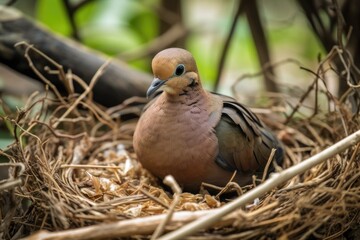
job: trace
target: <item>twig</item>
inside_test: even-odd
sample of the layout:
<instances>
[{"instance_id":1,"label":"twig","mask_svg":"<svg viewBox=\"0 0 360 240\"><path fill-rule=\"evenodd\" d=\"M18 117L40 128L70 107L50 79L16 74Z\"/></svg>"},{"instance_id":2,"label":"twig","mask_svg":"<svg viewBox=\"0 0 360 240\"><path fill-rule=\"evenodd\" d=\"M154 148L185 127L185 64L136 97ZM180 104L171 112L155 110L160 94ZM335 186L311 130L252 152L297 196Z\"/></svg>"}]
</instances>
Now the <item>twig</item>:
<instances>
[{"instance_id":1,"label":"twig","mask_svg":"<svg viewBox=\"0 0 360 240\"><path fill-rule=\"evenodd\" d=\"M138 188L134 185L130 183L129 182L129 186L130 186L136 189L135 192L138 191L139 191L147 197L160 205L166 209L169 209L169 205L165 202L154 196L150 193L142 188Z\"/></svg>"},{"instance_id":2,"label":"twig","mask_svg":"<svg viewBox=\"0 0 360 240\"><path fill-rule=\"evenodd\" d=\"M79 30L75 20L75 15L78 10L87 4L95 0L83 0L76 2L78 3L73 3L73 1L65 0L63 1L65 6L66 12L68 16L70 24L72 28L72 35L76 40L81 41L81 38L79 34Z\"/></svg>"},{"instance_id":3,"label":"twig","mask_svg":"<svg viewBox=\"0 0 360 240\"><path fill-rule=\"evenodd\" d=\"M176 207L180 199L181 189L175 180L173 176L169 175L164 178L163 182L170 187L174 193L174 198L172 202L168 211L168 213L165 218L164 218L156 229L151 238L151 240L154 240L158 238L164 231L166 224L168 224L172 217L174 213Z\"/></svg>"},{"instance_id":4,"label":"twig","mask_svg":"<svg viewBox=\"0 0 360 240\"><path fill-rule=\"evenodd\" d=\"M16 170L13 175L15 176L10 176L8 179L0 181L0 192L10 189L12 189L22 184L23 182L21 178L19 177L24 174L25 169L25 165L22 163L0 163L0 167L14 167ZM0 149L0 154L3 155L7 155L1 150Z\"/></svg>"},{"instance_id":5,"label":"twig","mask_svg":"<svg viewBox=\"0 0 360 240\"><path fill-rule=\"evenodd\" d=\"M274 148L272 148L271 152L268 158L268 160L264 169L262 178L261 182L264 182L268 173L268 172L270 165L271 164L275 154L276 153L276 149Z\"/></svg>"},{"instance_id":6,"label":"twig","mask_svg":"<svg viewBox=\"0 0 360 240\"><path fill-rule=\"evenodd\" d=\"M302 103L314 88L316 85L319 79L322 80L321 76L320 75L320 71L322 71L322 69L323 65L329 61L333 60L332 59L335 55L337 52L339 55L339 50L338 46L333 46L333 47L327 55L325 59L320 62L317 70L316 73L310 69L304 67L300 67L300 69L304 70L311 73L315 75L315 78L313 82L308 88L307 90L299 100L297 104L291 113L287 118L284 123L285 125L290 122L290 121L301 105Z\"/></svg>"},{"instance_id":7,"label":"twig","mask_svg":"<svg viewBox=\"0 0 360 240\"><path fill-rule=\"evenodd\" d=\"M65 6L66 12L68 16L69 21L72 29L72 34L71 34L74 38L75 39L79 41L81 40L79 34L78 28L76 23L75 20L75 15L76 11L75 10L71 4L69 0L64 0L63 2Z\"/></svg>"},{"instance_id":8,"label":"twig","mask_svg":"<svg viewBox=\"0 0 360 240\"><path fill-rule=\"evenodd\" d=\"M85 168L83 169L87 168L91 168L108 169L123 169L123 167L119 166L110 166L94 165L90 165L74 164L64 164L59 167L61 168L81 168L79 169Z\"/></svg>"},{"instance_id":9,"label":"twig","mask_svg":"<svg viewBox=\"0 0 360 240\"><path fill-rule=\"evenodd\" d=\"M12 180L8 180L7 182L0 184L0 192L7 190L12 189L18 186L22 185L23 182L22 179L14 179Z\"/></svg>"},{"instance_id":10,"label":"twig","mask_svg":"<svg viewBox=\"0 0 360 240\"><path fill-rule=\"evenodd\" d=\"M229 203L222 207L217 211L207 215L177 230L165 235L158 240L182 239L202 229L207 228L226 215L252 201L256 198L261 196L272 189L309 169L352 146L360 141L360 129L358 131L345 138L319 153L298 164L291 167L279 173L274 173L272 177L257 187L247 192L232 202Z\"/></svg>"},{"instance_id":11,"label":"twig","mask_svg":"<svg viewBox=\"0 0 360 240\"><path fill-rule=\"evenodd\" d=\"M325 18L320 17L321 9L317 9L316 6L315 2L311 1L303 0L297 0L300 6L304 9L304 13L306 16L314 32L318 37L326 49L329 51L336 42L333 38L332 31L332 29L326 29L323 19ZM334 19L324 19L331 22Z\"/></svg>"},{"instance_id":12,"label":"twig","mask_svg":"<svg viewBox=\"0 0 360 240\"><path fill-rule=\"evenodd\" d=\"M236 169L230 179L225 186L226 187L223 187L220 191L215 197L216 199L220 199L218 198L231 187L231 184L236 176L237 172ZM241 187L240 188L241 190Z\"/></svg>"},{"instance_id":13,"label":"twig","mask_svg":"<svg viewBox=\"0 0 360 240\"><path fill-rule=\"evenodd\" d=\"M75 109L82 100L83 99L90 93L96 83L99 79L99 78L103 73L106 67L109 65L110 61L111 60L107 60L98 70L95 74L91 80L89 85L85 90L76 100L67 110L59 119L58 122L55 123L53 127L56 128L59 123L65 118L67 117L69 113Z\"/></svg>"},{"instance_id":14,"label":"twig","mask_svg":"<svg viewBox=\"0 0 360 240\"><path fill-rule=\"evenodd\" d=\"M235 97L237 94L236 87L239 82L245 79L249 78L253 78L258 77L262 75L265 75L267 71L269 71L270 68L274 69L275 67L279 67L285 64L291 63L297 65L295 66L299 66L301 65L299 61L295 59L289 58L285 58L287 59L284 59L274 63L269 63L264 65L260 71L253 73L248 73L244 74L237 78L231 89ZM280 97L282 96L280 95L279 95Z\"/></svg>"},{"instance_id":15,"label":"twig","mask_svg":"<svg viewBox=\"0 0 360 240\"><path fill-rule=\"evenodd\" d=\"M341 11L337 0L332 0L332 3L334 7L336 14L336 19L337 25L336 23L337 29L337 42L342 50L343 49L344 49L343 37L344 35L344 28L346 24L346 22L343 16Z\"/></svg>"},{"instance_id":16,"label":"twig","mask_svg":"<svg viewBox=\"0 0 360 240\"><path fill-rule=\"evenodd\" d=\"M73 240L90 239L106 239L120 237L126 237L136 235L143 235L150 234L169 214L160 214L158 215L145 217L126 220L121 220L114 222L106 223L74 229L56 232L40 231L24 239L30 240L35 239L41 240L50 239L55 239L59 240L66 239ZM236 211L224 218L218 224L219 227L223 227L231 225L240 217L247 219L252 219L261 214L279 205L279 202L276 201L263 207L248 213L245 213L241 210ZM172 217L171 221L168 223L172 228L194 220L217 211L219 209L213 209L211 210L187 211L175 212Z\"/></svg>"},{"instance_id":17,"label":"twig","mask_svg":"<svg viewBox=\"0 0 360 240\"><path fill-rule=\"evenodd\" d=\"M225 41L224 45L219 62L217 75L215 79L214 91L218 91L217 90L219 86L220 80L222 73L225 61L226 56L230 45L231 40L235 31L236 26L238 22L238 18L240 17L241 13L243 13L245 6L244 6L246 1L240 1L239 4L233 20L231 28L226 40Z\"/></svg>"},{"instance_id":18,"label":"twig","mask_svg":"<svg viewBox=\"0 0 360 240\"><path fill-rule=\"evenodd\" d=\"M355 161L356 156L358 156L358 153L360 148L360 144L357 144L355 148L353 153L352 154L350 160L349 158L349 162L351 162ZM343 186L343 182L344 183L346 179L345 178L343 174L341 177L340 175L340 180L338 186L337 185L337 190L340 190L341 186ZM344 171L344 172L348 172L352 165L350 164L349 163ZM351 182L350 180L349 182ZM345 187L344 189L346 189Z\"/></svg>"},{"instance_id":19,"label":"twig","mask_svg":"<svg viewBox=\"0 0 360 240\"><path fill-rule=\"evenodd\" d=\"M83 132L82 132L78 134L73 135L65 134L60 133L56 131L48 124L40 121L35 120L31 122L33 123L31 124L37 124L46 126L52 134L58 138L78 139L83 137L87 135L87 133Z\"/></svg>"},{"instance_id":20,"label":"twig","mask_svg":"<svg viewBox=\"0 0 360 240\"><path fill-rule=\"evenodd\" d=\"M262 69L266 65L270 65L264 72L264 81L266 90L270 92L278 92L278 88L276 83L274 80L274 70L272 67L270 58L269 47L267 41L262 23L260 17L257 2L256 0L242 0L247 3L245 3L246 7L245 11L248 22L251 32L253 41L254 41L256 49L258 60Z\"/></svg>"},{"instance_id":21,"label":"twig","mask_svg":"<svg viewBox=\"0 0 360 240\"><path fill-rule=\"evenodd\" d=\"M62 70L62 66L57 63L52 59L37 49L32 45L31 45L24 41L15 44L15 49L19 46L25 46L25 51L24 56L28 62L29 66L32 70L43 82L49 86L56 96L58 100L60 100L65 106L66 104L60 93L53 83L47 79L46 78L35 66L35 65L29 54L29 51L32 50L48 61L52 64L57 68L59 69L59 75L61 79L64 79L64 73Z\"/></svg>"},{"instance_id":22,"label":"twig","mask_svg":"<svg viewBox=\"0 0 360 240\"><path fill-rule=\"evenodd\" d=\"M140 218L136 218L128 220L123 220L115 222L106 223L74 229L56 232L40 231L35 234L25 238L29 240L34 239L42 240L49 239L55 239L60 240L64 239L73 240L79 240L92 238L93 239L108 239L118 237L123 237L137 235L143 235L152 233L155 229L168 214L161 214L158 215ZM171 222L170 222L172 226L176 226L180 223L184 223L192 221L198 218L216 210L205 210L203 211L199 211L193 212L189 211L177 212L173 215Z\"/></svg>"},{"instance_id":23,"label":"twig","mask_svg":"<svg viewBox=\"0 0 360 240\"><path fill-rule=\"evenodd\" d=\"M310 93L314 88L318 81L318 76L316 76L316 77L306 91L301 97L296 105L293 109L289 116L286 119L284 123L286 126L289 123L302 104L305 99L307 98ZM301 69L308 70L308 69L301 67Z\"/></svg>"}]
</instances>

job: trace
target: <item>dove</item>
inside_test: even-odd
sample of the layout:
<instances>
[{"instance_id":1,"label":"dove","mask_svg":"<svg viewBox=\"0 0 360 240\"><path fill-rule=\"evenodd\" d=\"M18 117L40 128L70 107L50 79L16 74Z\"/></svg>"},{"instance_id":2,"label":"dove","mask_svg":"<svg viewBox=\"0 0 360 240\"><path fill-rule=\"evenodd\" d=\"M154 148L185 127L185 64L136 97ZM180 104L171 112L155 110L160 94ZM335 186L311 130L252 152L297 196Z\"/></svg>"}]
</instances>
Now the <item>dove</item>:
<instances>
[{"instance_id":1,"label":"dove","mask_svg":"<svg viewBox=\"0 0 360 240\"><path fill-rule=\"evenodd\" d=\"M284 157L284 150L281 143L277 138L250 109L230 97L209 92L203 88L196 63L191 53L186 50L178 48L169 48L158 53L152 60L152 69L154 78L147 92L147 96L150 97L160 92L145 108L137 124L133 138L133 145L137 158L144 168L159 178L163 178L168 175L172 175L185 191L197 192L203 183L224 187L235 173L233 180L241 186L251 183L254 175L261 176L268 161L272 149L276 149L273 160L280 164Z\"/></svg>"}]
</instances>

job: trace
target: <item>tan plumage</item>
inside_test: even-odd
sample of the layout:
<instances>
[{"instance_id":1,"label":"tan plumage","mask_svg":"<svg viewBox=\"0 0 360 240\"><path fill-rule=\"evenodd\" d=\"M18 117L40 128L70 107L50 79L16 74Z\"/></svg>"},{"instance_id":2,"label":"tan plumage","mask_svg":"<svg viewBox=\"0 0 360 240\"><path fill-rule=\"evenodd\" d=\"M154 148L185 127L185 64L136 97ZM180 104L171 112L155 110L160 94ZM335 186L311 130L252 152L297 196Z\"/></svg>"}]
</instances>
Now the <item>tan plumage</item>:
<instances>
[{"instance_id":1,"label":"tan plumage","mask_svg":"<svg viewBox=\"0 0 360 240\"><path fill-rule=\"evenodd\" d=\"M237 170L236 181L241 185L250 183L252 174L260 173L265 166L272 148L277 148L277 153L274 158L279 162L283 159L283 151L279 142L274 135L265 128L260 120L248 109L231 98L207 92L202 87L196 64L192 56L188 51L177 48L171 48L162 51L155 56L152 62L152 67L155 78L148 91L149 96L159 89L164 91L151 102L142 115L137 125L134 135L134 148L138 158L142 165L156 176L162 178L169 174L173 175L178 182L188 191L198 191L202 182L223 186L227 183L235 170Z\"/></svg>"}]
</instances>

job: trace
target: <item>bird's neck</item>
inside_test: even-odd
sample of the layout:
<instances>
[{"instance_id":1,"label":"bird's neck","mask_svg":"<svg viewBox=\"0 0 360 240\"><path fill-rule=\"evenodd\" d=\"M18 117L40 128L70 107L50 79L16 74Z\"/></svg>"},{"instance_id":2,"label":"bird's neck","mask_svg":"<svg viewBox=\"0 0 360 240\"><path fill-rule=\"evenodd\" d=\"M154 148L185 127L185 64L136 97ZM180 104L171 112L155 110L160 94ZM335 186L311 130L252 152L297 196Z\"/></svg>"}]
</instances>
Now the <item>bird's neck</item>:
<instances>
[{"instance_id":1,"label":"bird's neck","mask_svg":"<svg viewBox=\"0 0 360 240\"><path fill-rule=\"evenodd\" d=\"M177 102L182 103L187 103L196 102L202 99L204 100L208 98L208 92L204 90L201 86L198 86L194 88L190 88L184 89L184 91L182 93L174 95L164 92L163 94L167 101L175 103Z\"/></svg>"}]
</instances>

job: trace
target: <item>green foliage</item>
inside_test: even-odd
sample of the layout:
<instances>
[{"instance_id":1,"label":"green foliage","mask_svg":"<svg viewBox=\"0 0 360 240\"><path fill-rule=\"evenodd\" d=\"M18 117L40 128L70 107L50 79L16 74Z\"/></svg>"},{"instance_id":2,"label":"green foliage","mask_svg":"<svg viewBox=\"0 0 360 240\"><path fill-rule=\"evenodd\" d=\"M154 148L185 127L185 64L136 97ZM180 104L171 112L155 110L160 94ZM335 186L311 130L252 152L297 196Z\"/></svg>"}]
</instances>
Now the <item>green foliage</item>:
<instances>
[{"instance_id":1,"label":"green foliage","mask_svg":"<svg viewBox=\"0 0 360 240\"><path fill-rule=\"evenodd\" d=\"M142 43L145 43L154 39L158 34L158 19L154 12L150 10L150 9L143 6L138 7L138 5L136 13L135 11L133 15L131 15L128 22L131 29L135 29L137 31L135 31Z\"/></svg>"},{"instance_id":2,"label":"green foliage","mask_svg":"<svg viewBox=\"0 0 360 240\"><path fill-rule=\"evenodd\" d=\"M76 12L75 20L79 30L79 34L83 43L91 48L95 49L115 57L123 52L135 49L151 41L157 37L159 32L159 19L153 6L159 6L160 2L156 0L147 1L115 0L98 0L85 5ZM211 88L217 75L219 58L232 21L233 14L225 14L233 11L237 4L236 2L219 3L213 2L206 5L212 13L221 14L221 19L214 15L210 18L201 5L184 2L183 9L192 9L193 13L204 15L206 19L211 19L211 24L206 21L200 24L208 24L205 28L193 26L194 18L188 11L183 11L186 25L193 31L188 37L186 48L194 54L200 70L202 78L207 86ZM260 12L269 41L270 55L283 49L293 51L294 58L309 59L314 59L319 50L319 45L309 29L305 27L307 23L292 16L297 12L297 7L292 3L284 3L277 1L271 4L265 1L259 5ZM259 70L257 55L251 34L245 17L241 17L239 21L226 58L226 68L231 71L254 72ZM71 29L64 5L63 0L38 0L36 7L36 18L55 32L67 36L71 35ZM150 71L150 59L142 59L128 63L143 70ZM295 19L291 24L281 26L280 21L291 21ZM285 16L279 16L278 12L286 12ZM301 44L306 41L310 44ZM293 56L285 56L288 58Z\"/></svg>"},{"instance_id":3,"label":"green foliage","mask_svg":"<svg viewBox=\"0 0 360 240\"><path fill-rule=\"evenodd\" d=\"M52 30L60 34L67 36L69 36L71 32L71 29L67 15L65 11L64 5L62 0L38 0L37 2L36 13L35 15L38 21L42 22L44 24Z\"/></svg>"},{"instance_id":4,"label":"green foliage","mask_svg":"<svg viewBox=\"0 0 360 240\"><path fill-rule=\"evenodd\" d=\"M96 49L109 55L114 56L124 51L137 48L138 46L155 38L158 33L158 18L150 8L138 1L128 1L105 0L101 1L95 1L88 4L81 8L76 12L75 21L79 29L79 34L84 44L92 48ZM66 12L65 7L62 0L38 0L36 8L36 19L49 27L53 31L65 36L70 36L72 30Z\"/></svg>"},{"instance_id":5,"label":"green foliage","mask_svg":"<svg viewBox=\"0 0 360 240\"><path fill-rule=\"evenodd\" d=\"M145 45L157 38L159 33L159 18L170 20L172 15L163 10L160 0L95 0L85 5L76 11L75 20L82 43L90 47L113 57L117 57L123 53L137 49L141 46ZM190 31L187 39L185 48L191 51L196 59L203 82L207 89L212 89L218 70L219 58L231 25L238 1L211 1L203 2L181 1L184 24ZM259 1L259 11L268 41L271 58L274 62L289 58L299 59L306 67L316 62L316 57L321 49L320 45L308 26L306 20L295 2L289 1L275 0L271 1ZM227 84L226 88L229 94L230 84L243 74L259 72L260 68L256 50L245 14L238 19L238 23L227 54L222 79ZM34 17L53 31L65 36L70 36L72 31L63 0L36 0ZM150 66L151 56L129 62L129 64L139 69L150 72ZM261 91L262 83L260 79L259 81L250 81ZM79 0L72 0L71 3L79 2ZM292 71L289 75L295 75Z\"/></svg>"}]
</instances>

